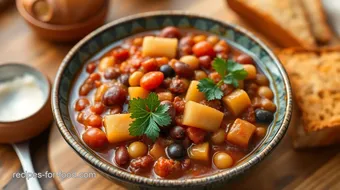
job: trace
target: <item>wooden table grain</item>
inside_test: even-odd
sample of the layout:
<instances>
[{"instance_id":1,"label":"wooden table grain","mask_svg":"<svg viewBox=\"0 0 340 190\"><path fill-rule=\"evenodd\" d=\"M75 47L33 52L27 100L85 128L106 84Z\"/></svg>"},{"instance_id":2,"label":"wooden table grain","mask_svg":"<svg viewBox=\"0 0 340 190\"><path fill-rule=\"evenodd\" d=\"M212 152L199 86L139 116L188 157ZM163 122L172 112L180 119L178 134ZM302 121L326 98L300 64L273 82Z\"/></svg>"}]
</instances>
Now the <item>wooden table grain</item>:
<instances>
[{"instance_id":1,"label":"wooden table grain","mask_svg":"<svg viewBox=\"0 0 340 190\"><path fill-rule=\"evenodd\" d=\"M312 150L300 152L293 151L291 147L289 136L287 135L271 155L254 170L247 174L244 179L240 179L239 183L236 182L230 187L240 189L340 189L340 159L339 148L332 148ZM31 65L39 69L53 79L62 60L74 43L58 43L46 41L35 35L26 24L17 11L14 5L0 12L0 63L23 63ZM160 10L184 10L207 15L222 20L238 24L252 30L228 8L224 0L117 0L110 0L110 11L108 17L107 22L129 15L142 12ZM12 177L14 172L22 172L19 160L11 146L2 144L0 147L0 189L27 189L24 179L17 179ZM37 172L43 172L50 171L47 156L47 146L50 130L47 130L39 136L33 139L31 145L31 153L33 157L34 166ZM44 189L58 189L53 179L41 178L40 182ZM275 44L266 40L261 34L253 32L259 36L271 47L277 47ZM258 172L260 167L261 173Z\"/></svg>"}]
</instances>

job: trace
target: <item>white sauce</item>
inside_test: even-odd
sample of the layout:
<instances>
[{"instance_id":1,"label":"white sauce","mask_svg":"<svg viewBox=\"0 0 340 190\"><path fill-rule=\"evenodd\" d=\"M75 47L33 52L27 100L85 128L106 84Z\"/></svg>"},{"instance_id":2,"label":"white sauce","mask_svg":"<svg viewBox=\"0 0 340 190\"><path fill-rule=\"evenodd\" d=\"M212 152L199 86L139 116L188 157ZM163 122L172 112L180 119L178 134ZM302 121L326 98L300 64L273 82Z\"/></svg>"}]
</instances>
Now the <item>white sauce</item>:
<instances>
[{"instance_id":1,"label":"white sauce","mask_svg":"<svg viewBox=\"0 0 340 190\"><path fill-rule=\"evenodd\" d=\"M18 77L11 80L0 82L0 121L14 121L18 120L23 119L33 114L41 108L44 103L44 97L43 92L40 88L35 78L32 75L26 74L22 76Z\"/></svg>"}]
</instances>

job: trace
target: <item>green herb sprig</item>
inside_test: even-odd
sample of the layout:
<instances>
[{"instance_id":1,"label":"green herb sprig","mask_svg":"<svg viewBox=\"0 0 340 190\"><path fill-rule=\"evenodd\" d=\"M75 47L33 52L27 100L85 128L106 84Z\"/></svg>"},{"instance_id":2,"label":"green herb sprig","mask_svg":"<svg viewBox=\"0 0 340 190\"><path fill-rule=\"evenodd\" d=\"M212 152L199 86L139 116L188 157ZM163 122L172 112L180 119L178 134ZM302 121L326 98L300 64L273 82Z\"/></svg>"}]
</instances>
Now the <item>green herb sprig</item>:
<instances>
[{"instance_id":1,"label":"green herb sprig","mask_svg":"<svg viewBox=\"0 0 340 190\"><path fill-rule=\"evenodd\" d=\"M135 120L130 124L129 131L130 135L135 136L140 136L144 134L149 138L155 141L159 135L160 129L159 127L168 126L171 122L171 118L168 112L169 106L165 104L161 105L156 93L153 92L148 95L148 97L144 99L139 98L135 98L129 101L129 111L131 114L131 118Z\"/></svg>"},{"instance_id":2,"label":"green herb sprig","mask_svg":"<svg viewBox=\"0 0 340 190\"><path fill-rule=\"evenodd\" d=\"M208 101L216 99L222 99L223 95L221 88L220 88L222 84L230 84L234 86L236 88L238 88L239 84L239 80L244 80L247 76L248 74L244 69L242 65L232 60L225 60L221 58L215 58L213 62L212 66L215 70L222 78L223 79L216 84L215 84L213 80L209 78L202 79L199 81L198 88L199 91L204 93Z\"/></svg>"}]
</instances>

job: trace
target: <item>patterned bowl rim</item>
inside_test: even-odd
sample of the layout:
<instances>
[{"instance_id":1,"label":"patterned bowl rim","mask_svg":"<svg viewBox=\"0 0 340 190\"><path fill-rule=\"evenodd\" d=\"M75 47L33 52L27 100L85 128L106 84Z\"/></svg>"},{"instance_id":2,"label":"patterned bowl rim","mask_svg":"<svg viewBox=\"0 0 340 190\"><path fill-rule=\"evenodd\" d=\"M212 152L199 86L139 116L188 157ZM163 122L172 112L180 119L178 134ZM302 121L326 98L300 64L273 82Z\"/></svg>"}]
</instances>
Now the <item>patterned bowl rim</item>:
<instances>
[{"instance_id":1,"label":"patterned bowl rim","mask_svg":"<svg viewBox=\"0 0 340 190\"><path fill-rule=\"evenodd\" d=\"M292 111L292 95L290 83L286 72L281 63L272 51L260 40L251 33L245 29L233 24L203 15L186 11L152 11L154 12L141 13L121 18L113 21L97 29L89 34L77 43L68 53L63 60L58 70L53 87L52 98L52 108L55 119L60 132L66 141L74 150L82 158L96 169L107 175L106 177L110 176L121 181L125 181L139 185L166 187L173 187L196 186L211 184L220 181L227 180L247 170L258 163L273 150L283 137L290 123ZM233 30L241 33L257 43L260 47L266 51L278 68L281 76L282 76L286 91L286 99L287 103L282 124L274 137L266 146L266 147L249 160L228 170L207 176L191 179L173 179L169 180L165 179L153 179L135 175L119 169L112 165L106 163L100 160L89 151L81 146L74 138L63 122L60 111L58 98L60 82L64 71L67 67L69 62L76 52L87 42L107 29L122 23L146 17L153 17L155 16L181 16L201 18L213 21L222 25L227 26Z\"/></svg>"}]
</instances>

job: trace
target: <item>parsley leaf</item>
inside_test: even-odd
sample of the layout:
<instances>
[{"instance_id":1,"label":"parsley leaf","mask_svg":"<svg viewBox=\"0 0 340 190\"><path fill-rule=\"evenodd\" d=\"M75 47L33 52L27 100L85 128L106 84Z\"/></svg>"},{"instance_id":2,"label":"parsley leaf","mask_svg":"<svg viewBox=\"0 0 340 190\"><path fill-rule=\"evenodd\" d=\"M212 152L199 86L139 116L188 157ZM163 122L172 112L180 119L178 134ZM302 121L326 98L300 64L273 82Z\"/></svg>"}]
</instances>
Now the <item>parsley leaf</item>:
<instances>
[{"instance_id":1,"label":"parsley leaf","mask_svg":"<svg viewBox=\"0 0 340 190\"><path fill-rule=\"evenodd\" d=\"M198 85L197 87L201 92L205 93L205 95L208 101L216 99L221 99L223 95L223 93L221 89L216 85L212 79L208 78L203 78L205 79L200 80Z\"/></svg>"},{"instance_id":2,"label":"parsley leaf","mask_svg":"<svg viewBox=\"0 0 340 190\"><path fill-rule=\"evenodd\" d=\"M224 59L220 58L215 58L213 63L212 66L220 76L223 76L227 74L228 69L229 65L226 63Z\"/></svg>"},{"instance_id":3,"label":"parsley leaf","mask_svg":"<svg viewBox=\"0 0 340 190\"><path fill-rule=\"evenodd\" d=\"M135 120L130 124L129 131L130 135L135 136L140 136L144 134L149 138L155 141L158 136L160 131L159 127L166 126L171 123L171 118L168 112L170 106L166 105L160 105L160 102L156 93L150 93L147 98L143 99L139 98L135 98L129 101L129 112L132 114L129 116Z\"/></svg>"},{"instance_id":4,"label":"parsley leaf","mask_svg":"<svg viewBox=\"0 0 340 190\"><path fill-rule=\"evenodd\" d=\"M215 84L213 80L208 78L202 79L199 81L198 88L199 91L204 93L208 101L216 99L220 99L223 97L223 93L220 87L223 83L226 84L230 84L237 88L239 87L239 82L240 80L244 80L247 76L248 74L244 69L242 65L238 63L231 60L227 60L227 61L221 58L215 58L213 63L212 66L215 70L222 78L223 79L216 84Z\"/></svg>"}]
</instances>

